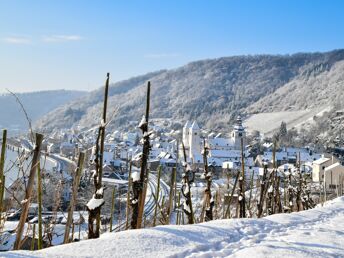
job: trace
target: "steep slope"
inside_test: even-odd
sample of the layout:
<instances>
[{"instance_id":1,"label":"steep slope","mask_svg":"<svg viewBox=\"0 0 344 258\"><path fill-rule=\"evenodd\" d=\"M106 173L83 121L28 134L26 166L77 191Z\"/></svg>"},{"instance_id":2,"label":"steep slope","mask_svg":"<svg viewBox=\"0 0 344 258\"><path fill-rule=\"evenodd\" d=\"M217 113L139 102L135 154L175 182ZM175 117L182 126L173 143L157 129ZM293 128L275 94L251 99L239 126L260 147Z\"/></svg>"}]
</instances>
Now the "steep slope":
<instances>
[{"instance_id":1,"label":"steep slope","mask_svg":"<svg viewBox=\"0 0 344 258\"><path fill-rule=\"evenodd\" d=\"M342 97L344 92L344 61L338 61L331 66L329 63L316 64L304 71L298 76L288 83L271 94L266 96L247 108L247 111L254 113L277 111L286 111L312 109L317 108L321 106L325 107L330 105L334 105L342 101Z\"/></svg>"},{"instance_id":2,"label":"steep slope","mask_svg":"<svg viewBox=\"0 0 344 258\"><path fill-rule=\"evenodd\" d=\"M294 80L310 80L315 73L319 76L324 73L329 73L336 62L344 59L344 50L331 51L333 52L321 53L286 55L235 56L194 62L177 69L148 74L112 85L110 90L109 109L109 114L118 106L118 111L110 126L126 126L129 120L138 120L143 113L144 107L145 85L146 81L150 80L152 84L152 103L151 107L152 117L172 118L181 120L192 119L197 119L202 126L225 128L229 126L232 118L240 112L260 112L258 107L247 108L267 96L285 87ZM56 127L69 127L77 125L89 127L99 123L103 88L91 93L84 98L51 112L37 123L39 127L49 130ZM290 106L290 99L285 101L284 105ZM262 112L267 109L261 108Z\"/></svg>"},{"instance_id":3,"label":"steep slope","mask_svg":"<svg viewBox=\"0 0 344 258\"><path fill-rule=\"evenodd\" d=\"M330 59L317 63L308 64L301 73L289 82L275 91L249 106L245 111L249 114L253 114L245 123L249 130L258 130L270 136L280 125L282 121L287 123L288 128L294 127L298 129L303 128L308 129L311 125L315 125L313 117L319 117L325 112L330 111L333 107L340 108L344 108L344 103L342 99L344 92L344 63L342 53L338 52L336 60ZM330 125L325 131L330 130ZM341 61L333 62L337 60Z\"/></svg>"},{"instance_id":4,"label":"steep slope","mask_svg":"<svg viewBox=\"0 0 344 258\"><path fill-rule=\"evenodd\" d=\"M20 93L16 94L20 101L23 105L29 117L33 122L44 115L53 110L59 106L65 104L70 101L81 97L86 94L86 92L76 91L58 90L53 91L45 91L26 93ZM28 125L25 116L20 107L19 103L17 103L16 98L10 94L2 94L0 97L0 128L7 128L13 130L21 130L27 128Z\"/></svg>"}]
</instances>

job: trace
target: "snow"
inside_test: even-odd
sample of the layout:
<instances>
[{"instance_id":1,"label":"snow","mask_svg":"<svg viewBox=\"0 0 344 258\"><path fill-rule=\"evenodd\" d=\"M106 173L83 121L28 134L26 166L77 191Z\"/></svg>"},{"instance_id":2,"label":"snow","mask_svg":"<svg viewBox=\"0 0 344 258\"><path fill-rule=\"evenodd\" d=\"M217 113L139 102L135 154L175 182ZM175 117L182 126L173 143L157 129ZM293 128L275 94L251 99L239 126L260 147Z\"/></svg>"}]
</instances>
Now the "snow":
<instances>
[{"instance_id":1,"label":"snow","mask_svg":"<svg viewBox=\"0 0 344 258\"><path fill-rule=\"evenodd\" d=\"M189 205L185 202L183 202L183 209L189 213L191 213L191 209Z\"/></svg>"},{"instance_id":2,"label":"snow","mask_svg":"<svg viewBox=\"0 0 344 258\"><path fill-rule=\"evenodd\" d=\"M138 126L138 128L140 128L147 123L146 120L145 116L144 114Z\"/></svg>"},{"instance_id":3,"label":"snow","mask_svg":"<svg viewBox=\"0 0 344 258\"><path fill-rule=\"evenodd\" d=\"M104 190L102 186L101 188L96 191L96 194L99 195L103 195Z\"/></svg>"},{"instance_id":4,"label":"snow","mask_svg":"<svg viewBox=\"0 0 344 258\"><path fill-rule=\"evenodd\" d=\"M101 199L96 199L95 196L93 196L86 205L87 206L89 210L94 210L99 207L103 205L105 201L103 200L105 199L99 198Z\"/></svg>"},{"instance_id":5,"label":"snow","mask_svg":"<svg viewBox=\"0 0 344 258\"><path fill-rule=\"evenodd\" d=\"M101 127L105 127L106 125L105 121L103 120L105 119L101 119L100 126Z\"/></svg>"},{"instance_id":6,"label":"snow","mask_svg":"<svg viewBox=\"0 0 344 258\"><path fill-rule=\"evenodd\" d=\"M131 175L132 180L133 178L133 182L136 182L140 180L140 173L138 172L133 172Z\"/></svg>"},{"instance_id":7,"label":"snow","mask_svg":"<svg viewBox=\"0 0 344 258\"><path fill-rule=\"evenodd\" d=\"M343 235L344 229L344 196L325 203L324 207L317 207L311 210L286 214L279 214L259 219L239 219L219 220L193 225L178 226L173 225L137 230L124 231L117 233L108 233L101 235L100 239L83 241L76 243L49 248L39 251L32 252L28 251L22 251L2 253L0 257L100 257L104 258L113 257L231 257L291 257L295 258L302 257L343 257L344 249L344 239Z\"/></svg>"},{"instance_id":8,"label":"snow","mask_svg":"<svg viewBox=\"0 0 344 258\"><path fill-rule=\"evenodd\" d=\"M190 191L189 186L186 182L184 185L185 186L184 189L184 193L186 196L189 192Z\"/></svg>"},{"instance_id":9,"label":"snow","mask_svg":"<svg viewBox=\"0 0 344 258\"><path fill-rule=\"evenodd\" d=\"M92 149L92 154L90 155L95 156L96 154L96 146L93 146Z\"/></svg>"},{"instance_id":10,"label":"snow","mask_svg":"<svg viewBox=\"0 0 344 258\"><path fill-rule=\"evenodd\" d=\"M296 111L287 111L266 113L262 113L254 114L245 121L246 130L250 132L254 130L258 130L266 136L271 136L274 131L280 127L282 121L286 122L288 129L294 127L298 129L307 122L307 124L312 124L314 115L321 116L322 112L329 109L329 107L324 106L320 106L313 109L302 110Z\"/></svg>"},{"instance_id":11,"label":"snow","mask_svg":"<svg viewBox=\"0 0 344 258\"><path fill-rule=\"evenodd\" d=\"M27 199L23 199L21 202L21 204L23 204L27 203L28 200Z\"/></svg>"}]
</instances>

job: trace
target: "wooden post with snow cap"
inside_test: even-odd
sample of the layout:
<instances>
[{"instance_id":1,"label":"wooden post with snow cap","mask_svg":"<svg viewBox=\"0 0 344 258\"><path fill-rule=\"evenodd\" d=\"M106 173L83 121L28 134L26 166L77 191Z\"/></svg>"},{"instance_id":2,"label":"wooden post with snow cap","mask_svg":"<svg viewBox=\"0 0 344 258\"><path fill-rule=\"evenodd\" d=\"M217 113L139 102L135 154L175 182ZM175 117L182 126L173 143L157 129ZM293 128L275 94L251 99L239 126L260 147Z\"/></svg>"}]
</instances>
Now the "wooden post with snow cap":
<instances>
[{"instance_id":1,"label":"wooden post with snow cap","mask_svg":"<svg viewBox=\"0 0 344 258\"><path fill-rule=\"evenodd\" d=\"M142 119L138 127L142 130L143 138L143 148L141 160L141 167L139 180L133 179L133 184L132 215L131 226L133 229L137 229L141 228L142 224L143 217L146 192L145 189L146 189L145 184L147 180L147 166L150 146L149 137L148 127L150 107L150 80L147 84L146 109L145 115Z\"/></svg>"},{"instance_id":2,"label":"wooden post with snow cap","mask_svg":"<svg viewBox=\"0 0 344 258\"><path fill-rule=\"evenodd\" d=\"M101 123L98 130L98 134L95 149L95 162L96 172L93 177L95 188L95 192L91 200L86 205L89 213L88 224L88 238L90 239L94 238L98 238L100 234L100 227L101 219L100 221L101 210L102 204L103 206L105 202L103 198L102 178L103 160L104 146L105 136L106 118L108 97L109 81L109 76L111 75L107 72L107 77L105 85L103 110ZM94 229L94 221L96 221L96 226Z\"/></svg>"},{"instance_id":3,"label":"wooden post with snow cap","mask_svg":"<svg viewBox=\"0 0 344 258\"><path fill-rule=\"evenodd\" d=\"M37 165L39 164L40 156L40 152L41 144L43 139L43 135L38 133L36 133L36 142L33 155L31 167L29 177L25 194L25 198L22 202L22 211L16 233L16 238L13 249L15 250L19 250L21 245L21 240L25 224L29 210L30 203L31 201L31 197L34 184L36 169L37 171Z\"/></svg>"}]
</instances>

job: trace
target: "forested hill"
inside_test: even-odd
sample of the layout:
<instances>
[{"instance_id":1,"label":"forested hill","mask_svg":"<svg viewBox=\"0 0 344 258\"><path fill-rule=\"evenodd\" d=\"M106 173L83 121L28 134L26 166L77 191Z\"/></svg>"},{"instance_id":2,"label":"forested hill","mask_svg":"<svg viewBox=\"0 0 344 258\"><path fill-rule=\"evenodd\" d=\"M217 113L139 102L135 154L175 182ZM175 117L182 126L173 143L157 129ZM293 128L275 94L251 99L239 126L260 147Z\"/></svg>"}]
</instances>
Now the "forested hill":
<instances>
[{"instance_id":1,"label":"forested hill","mask_svg":"<svg viewBox=\"0 0 344 258\"><path fill-rule=\"evenodd\" d=\"M159 71L112 84L110 88L109 109L109 116L116 107L118 111L111 124L112 127L126 126L129 120L138 120L144 112L146 81L151 80L151 111L152 117L163 118L171 118L182 121L196 119L202 126L227 128L238 113L258 113L264 111L296 110L309 108L336 100L342 95L344 90L341 83L344 72L344 50L336 50L325 53L301 53L290 55L272 55L236 56L205 60L193 62L176 69ZM68 127L79 125L86 128L99 123L103 97L103 87L78 99L58 108L42 118L36 125L45 129Z\"/></svg>"}]
</instances>

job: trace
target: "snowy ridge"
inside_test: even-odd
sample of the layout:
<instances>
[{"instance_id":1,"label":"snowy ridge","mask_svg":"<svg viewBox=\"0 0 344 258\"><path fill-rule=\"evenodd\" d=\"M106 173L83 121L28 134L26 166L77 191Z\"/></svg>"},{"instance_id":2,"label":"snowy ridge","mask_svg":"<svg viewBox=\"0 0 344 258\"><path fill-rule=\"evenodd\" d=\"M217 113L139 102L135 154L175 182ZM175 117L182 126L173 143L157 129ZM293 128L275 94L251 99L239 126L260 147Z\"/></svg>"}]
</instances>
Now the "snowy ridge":
<instances>
[{"instance_id":1,"label":"snowy ridge","mask_svg":"<svg viewBox=\"0 0 344 258\"><path fill-rule=\"evenodd\" d=\"M175 226L160 226L148 229L124 231L119 233L109 233L102 235L100 239L84 241L77 243L54 247L34 252L24 251L3 253L0 257L100 257L104 258L111 257L295 257L343 257L344 251L344 196L327 203L322 207L318 207L312 210L289 214L279 214L260 219L242 219L220 220L195 225Z\"/></svg>"}]
</instances>

